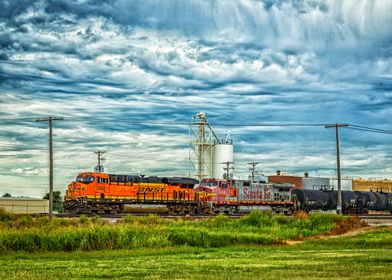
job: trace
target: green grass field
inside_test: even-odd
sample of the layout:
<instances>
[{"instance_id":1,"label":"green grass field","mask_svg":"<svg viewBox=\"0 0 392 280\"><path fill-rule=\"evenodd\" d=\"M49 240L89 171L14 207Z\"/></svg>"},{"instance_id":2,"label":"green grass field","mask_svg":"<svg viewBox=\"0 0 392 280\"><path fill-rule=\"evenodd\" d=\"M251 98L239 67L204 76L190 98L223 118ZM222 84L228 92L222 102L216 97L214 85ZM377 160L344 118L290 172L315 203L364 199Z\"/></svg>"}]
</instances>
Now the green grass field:
<instances>
[{"instance_id":1,"label":"green grass field","mask_svg":"<svg viewBox=\"0 0 392 280\"><path fill-rule=\"evenodd\" d=\"M27 216L14 216L4 213L0 216L0 279L203 279L313 279L322 278L345 279L389 279L392 274L392 228L380 228L355 236L343 236L337 237L328 235L363 229L363 225L359 220L328 214L302 215L292 218L261 212L253 212L248 216L235 220L222 216L200 221L166 220L155 216L145 217L128 216L116 225L98 218L56 219L50 224L46 218L34 218Z\"/></svg>"},{"instance_id":2,"label":"green grass field","mask_svg":"<svg viewBox=\"0 0 392 280\"><path fill-rule=\"evenodd\" d=\"M183 246L152 249L85 251L62 253L49 252L45 253L13 253L0 257L0 278L5 279L156 279L304 279L390 279L392 272L392 228L380 228L376 232L368 233L353 237L336 237L319 240L309 240L294 246L286 245L262 246L233 246L221 248L206 248Z\"/></svg>"},{"instance_id":3,"label":"green grass field","mask_svg":"<svg viewBox=\"0 0 392 280\"><path fill-rule=\"evenodd\" d=\"M214 247L226 247L236 245L263 245L282 244L289 240L293 240L321 234L327 234L332 231L339 231L361 226L360 221L346 217L329 214L316 214L302 217L290 218L265 212L252 212L251 214L236 220L221 216L199 221L169 220L163 219L156 216L140 217L129 216L116 224L112 224L97 217L93 218L82 217L76 220L62 219L55 219L53 223L49 223L46 217L34 219L28 216L14 217L9 217L5 215L0 223L0 253L19 251L37 252L62 251L66 252L83 250L126 249L149 248L160 248L177 246Z\"/></svg>"}]
</instances>

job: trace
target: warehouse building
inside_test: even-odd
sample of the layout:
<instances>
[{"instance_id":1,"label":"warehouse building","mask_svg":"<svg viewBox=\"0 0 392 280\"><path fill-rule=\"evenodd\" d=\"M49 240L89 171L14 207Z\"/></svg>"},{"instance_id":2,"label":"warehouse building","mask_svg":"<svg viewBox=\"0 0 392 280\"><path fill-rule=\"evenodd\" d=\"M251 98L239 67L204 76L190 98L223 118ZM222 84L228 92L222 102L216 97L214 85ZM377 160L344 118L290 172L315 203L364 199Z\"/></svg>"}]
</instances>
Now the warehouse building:
<instances>
[{"instance_id":1,"label":"warehouse building","mask_svg":"<svg viewBox=\"0 0 392 280\"><path fill-rule=\"evenodd\" d=\"M310 177L308 173L305 173L303 177L283 174L279 171L277 171L276 175L268 176L268 181L272 183L288 183L293 184L296 188L307 189L313 189L317 190L322 189L330 189L331 187L329 178L321 177Z\"/></svg>"},{"instance_id":2,"label":"warehouse building","mask_svg":"<svg viewBox=\"0 0 392 280\"><path fill-rule=\"evenodd\" d=\"M352 181L353 183L353 180L348 178L342 178L341 181L341 190L354 191ZM334 190L338 190L338 182L337 178L331 178L330 180L331 186L332 186Z\"/></svg>"},{"instance_id":3,"label":"warehouse building","mask_svg":"<svg viewBox=\"0 0 392 280\"><path fill-rule=\"evenodd\" d=\"M391 193L392 191L392 180L386 179L352 179L352 190L355 191L365 191L378 192Z\"/></svg>"},{"instance_id":4,"label":"warehouse building","mask_svg":"<svg viewBox=\"0 0 392 280\"><path fill-rule=\"evenodd\" d=\"M34 198L26 197L0 197L0 207L11 213L20 214L30 214L49 213L49 200L43 199Z\"/></svg>"},{"instance_id":5,"label":"warehouse building","mask_svg":"<svg viewBox=\"0 0 392 280\"><path fill-rule=\"evenodd\" d=\"M338 190L338 182L337 178L314 177L310 177L308 173L304 173L304 177L291 175L283 174L279 171L274 175L268 176L268 181L276 183L287 183L294 184L296 188L305 189L331 189ZM341 190L348 191L360 191L377 192L392 193L392 180L388 179L372 179L350 178L341 178Z\"/></svg>"}]
</instances>

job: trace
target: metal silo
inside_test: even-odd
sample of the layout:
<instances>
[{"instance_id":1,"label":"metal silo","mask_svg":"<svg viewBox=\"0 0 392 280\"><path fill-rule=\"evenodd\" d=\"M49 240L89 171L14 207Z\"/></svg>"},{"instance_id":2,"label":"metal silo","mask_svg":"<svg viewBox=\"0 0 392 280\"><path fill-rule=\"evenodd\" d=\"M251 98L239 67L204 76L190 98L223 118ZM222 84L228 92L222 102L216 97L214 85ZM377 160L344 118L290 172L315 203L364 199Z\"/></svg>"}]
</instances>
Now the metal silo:
<instances>
[{"instance_id":1,"label":"metal silo","mask_svg":"<svg viewBox=\"0 0 392 280\"><path fill-rule=\"evenodd\" d=\"M204 112L200 112L192 117L192 124L190 128L190 140L189 159L191 164L191 168L195 171L195 174L200 182L204 178L211 178L213 169L212 162L213 153L214 149L213 146L217 138L212 129L208 123L206 115Z\"/></svg>"},{"instance_id":2,"label":"metal silo","mask_svg":"<svg viewBox=\"0 0 392 280\"><path fill-rule=\"evenodd\" d=\"M213 159L213 177L218 179L222 179L224 178L229 179L233 179L233 167L232 169L233 161L233 142L230 136L230 132L228 132L226 139L220 140L216 142L214 146ZM229 178L226 178L228 172L229 174Z\"/></svg>"}]
</instances>

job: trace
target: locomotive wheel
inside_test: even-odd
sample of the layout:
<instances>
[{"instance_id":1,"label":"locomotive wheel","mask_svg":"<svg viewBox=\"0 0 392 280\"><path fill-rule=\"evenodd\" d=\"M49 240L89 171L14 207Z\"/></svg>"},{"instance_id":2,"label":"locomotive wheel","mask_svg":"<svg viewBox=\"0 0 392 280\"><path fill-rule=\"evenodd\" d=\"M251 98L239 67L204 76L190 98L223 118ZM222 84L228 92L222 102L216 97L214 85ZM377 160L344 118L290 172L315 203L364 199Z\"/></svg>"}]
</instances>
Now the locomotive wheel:
<instances>
[{"instance_id":1,"label":"locomotive wheel","mask_svg":"<svg viewBox=\"0 0 392 280\"><path fill-rule=\"evenodd\" d=\"M176 213L180 215L184 215L185 213L185 205L177 205L176 208Z\"/></svg>"},{"instance_id":2,"label":"locomotive wheel","mask_svg":"<svg viewBox=\"0 0 392 280\"><path fill-rule=\"evenodd\" d=\"M168 211L168 215L175 215L174 207L172 206L167 206Z\"/></svg>"},{"instance_id":3,"label":"locomotive wheel","mask_svg":"<svg viewBox=\"0 0 392 280\"><path fill-rule=\"evenodd\" d=\"M284 213L284 210L280 207L276 207L274 211L276 212L274 213L280 214Z\"/></svg>"},{"instance_id":4,"label":"locomotive wheel","mask_svg":"<svg viewBox=\"0 0 392 280\"><path fill-rule=\"evenodd\" d=\"M284 209L284 215L289 216L293 215L294 211L294 207L292 207Z\"/></svg>"},{"instance_id":5,"label":"locomotive wheel","mask_svg":"<svg viewBox=\"0 0 392 280\"><path fill-rule=\"evenodd\" d=\"M188 205L186 205L184 211L185 215L190 215L195 214L195 210L194 206Z\"/></svg>"},{"instance_id":6,"label":"locomotive wheel","mask_svg":"<svg viewBox=\"0 0 392 280\"><path fill-rule=\"evenodd\" d=\"M86 212L85 210L86 214L90 214L93 213L93 206L91 205L87 205L86 208Z\"/></svg>"},{"instance_id":7,"label":"locomotive wheel","mask_svg":"<svg viewBox=\"0 0 392 280\"><path fill-rule=\"evenodd\" d=\"M235 207L231 206L225 206L224 213L226 215L232 215L234 213Z\"/></svg>"},{"instance_id":8,"label":"locomotive wheel","mask_svg":"<svg viewBox=\"0 0 392 280\"><path fill-rule=\"evenodd\" d=\"M211 205L205 204L206 205L202 205L201 209L201 213L205 214L206 215L210 215L214 212L212 212L212 208Z\"/></svg>"}]
</instances>

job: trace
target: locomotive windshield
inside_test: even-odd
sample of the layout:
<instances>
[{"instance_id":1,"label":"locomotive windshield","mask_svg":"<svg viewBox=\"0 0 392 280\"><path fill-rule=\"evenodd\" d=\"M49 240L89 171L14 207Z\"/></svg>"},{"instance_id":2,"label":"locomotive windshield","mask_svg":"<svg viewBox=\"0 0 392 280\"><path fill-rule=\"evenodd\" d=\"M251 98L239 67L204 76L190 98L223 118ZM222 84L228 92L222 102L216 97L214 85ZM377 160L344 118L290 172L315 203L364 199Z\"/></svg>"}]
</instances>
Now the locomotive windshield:
<instances>
[{"instance_id":1,"label":"locomotive windshield","mask_svg":"<svg viewBox=\"0 0 392 280\"><path fill-rule=\"evenodd\" d=\"M92 182L94 181L94 177L85 177L79 176L76 178L76 182L79 182L87 184Z\"/></svg>"},{"instance_id":2,"label":"locomotive windshield","mask_svg":"<svg viewBox=\"0 0 392 280\"><path fill-rule=\"evenodd\" d=\"M209 182L202 181L201 184L201 186L205 186L212 187L218 186L218 182L216 181L207 181Z\"/></svg>"}]
</instances>

